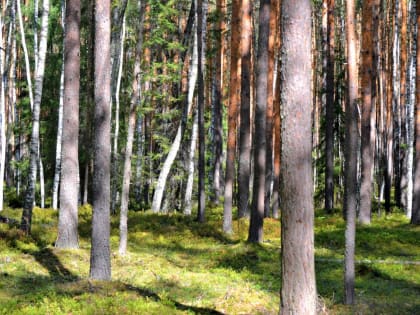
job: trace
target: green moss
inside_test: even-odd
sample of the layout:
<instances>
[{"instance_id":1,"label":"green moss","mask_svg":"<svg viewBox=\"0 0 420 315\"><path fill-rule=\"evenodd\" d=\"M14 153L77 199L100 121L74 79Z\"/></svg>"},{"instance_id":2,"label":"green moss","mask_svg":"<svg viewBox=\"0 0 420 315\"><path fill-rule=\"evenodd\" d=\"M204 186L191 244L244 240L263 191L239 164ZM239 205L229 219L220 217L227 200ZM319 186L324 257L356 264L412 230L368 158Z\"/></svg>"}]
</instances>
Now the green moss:
<instances>
[{"instance_id":1,"label":"green moss","mask_svg":"<svg viewBox=\"0 0 420 315\"><path fill-rule=\"evenodd\" d=\"M203 225L179 214L165 215L156 215L149 212L129 212L129 253L122 258L117 254L118 244L118 217L112 217L112 233L111 240L113 281L106 283L88 281L90 245L90 223L92 211L90 205L79 209L80 248L76 250L59 250L54 248L56 233L57 212L53 210L34 209L33 232L31 237L24 236L19 231L0 223L0 314L210 314L215 311L227 314L278 314L280 279L280 220L266 219L264 223L264 243L260 245L247 244L248 220L242 219L233 223L234 235L225 236L221 230L222 211L221 207L208 209L207 223ZM319 211L315 221L315 228L317 287L320 299L330 314L413 314L420 313L418 298L420 283L420 266L389 263L395 261L420 261L420 229L410 225L403 215L395 215L374 219L370 226L358 226L356 259L388 262L358 264L356 285L357 303L352 309L343 305L343 269L341 261L344 251L344 223L340 215L328 216ZM7 209L1 214L20 220L20 210Z\"/></svg>"}]
</instances>

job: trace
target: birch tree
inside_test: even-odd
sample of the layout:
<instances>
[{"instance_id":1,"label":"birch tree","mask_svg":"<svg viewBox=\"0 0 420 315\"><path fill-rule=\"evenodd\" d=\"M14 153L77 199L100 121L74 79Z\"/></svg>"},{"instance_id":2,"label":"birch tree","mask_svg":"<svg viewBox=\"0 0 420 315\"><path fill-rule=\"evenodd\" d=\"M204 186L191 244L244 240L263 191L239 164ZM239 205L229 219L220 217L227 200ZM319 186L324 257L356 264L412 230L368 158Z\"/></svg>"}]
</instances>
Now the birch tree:
<instances>
[{"instance_id":1,"label":"birch tree","mask_svg":"<svg viewBox=\"0 0 420 315\"><path fill-rule=\"evenodd\" d=\"M32 212L35 196L35 189L37 169L39 154L39 138L40 110L42 95L43 83L45 68L45 63L47 48L48 31L49 9L50 7L49 0L43 0L42 5L41 27L39 41L38 65L35 74L35 94L32 113L32 125L30 149L30 167L28 179L28 183L25 197L21 223L21 228L25 233L30 233L32 216ZM19 6L17 11L20 11ZM23 23L21 27L23 30Z\"/></svg>"}]
</instances>

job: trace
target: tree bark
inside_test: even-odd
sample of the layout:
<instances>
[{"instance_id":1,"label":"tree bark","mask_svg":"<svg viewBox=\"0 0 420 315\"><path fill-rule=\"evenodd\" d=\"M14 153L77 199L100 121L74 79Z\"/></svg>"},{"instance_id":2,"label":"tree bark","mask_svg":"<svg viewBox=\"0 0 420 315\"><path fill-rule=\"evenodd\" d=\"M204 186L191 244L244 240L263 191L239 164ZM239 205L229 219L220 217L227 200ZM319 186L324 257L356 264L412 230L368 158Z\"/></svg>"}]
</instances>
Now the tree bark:
<instances>
[{"instance_id":1,"label":"tree bark","mask_svg":"<svg viewBox=\"0 0 420 315\"><path fill-rule=\"evenodd\" d=\"M141 56L143 48L143 36L144 14L144 1L140 3L139 12L140 13L138 30L134 71L132 86L132 93L130 103L128 126L126 148L124 162L123 179L121 197L120 222L120 231L119 254L123 256L126 254L128 234L128 229L127 225L128 217L129 192L131 177L131 162L134 136L134 132L136 124L137 108L140 101L141 73Z\"/></svg>"},{"instance_id":2,"label":"tree bark","mask_svg":"<svg viewBox=\"0 0 420 315\"><path fill-rule=\"evenodd\" d=\"M373 1L363 1L363 8L362 34L361 53L361 83L362 105L361 128L361 175L360 204L359 221L363 224L370 224L372 203L372 183L374 156L374 144L371 140L371 121L372 117L375 113L375 104L372 103L372 88L373 80L372 76L373 70L373 45L372 36L373 14Z\"/></svg>"},{"instance_id":3,"label":"tree bark","mask_svg":"<svg viewBox=\"0 0 420 315\"><path fill-rule=\"evenodd\" d=\"M314 211L312 194L311 127L311 104L312 100L311 89L311 2L306 0L291 1L282 0L282 43L281 72L282 80L281 103L282 129L281 174L282 226L282 260L282 280L280 314L316 314L316 290L314 256Z\"/></svg>"},{"instance_id":4,"label":"tree bark","mask_svg":"<svg viewBox=\"0 0 420 315\"><path fill-rule=\"evenodd\" d=\"M35 196L35 189L37 169L38 158L40 158L39 153L39 146L40 148L39 140L40 108L42 96L43 81L44 77L45 63L47 47L48 31L49 7L49 0L44 0L42 6L41 30L40 35L40 40L38 56L38 66L35 75L35 95L32 114L32 126L30 150L30 168L28 180L28 184L25 197L21 223L21 228L24 232L29 234L31 229L32 213Z\"/></svg>"},{"instance_id":5,"label":"tree bark","mask_svg":"<svg viewBox=\"0 0 420 315\"><path fill-rule=\"evenodd\" d=\"M413 203L413 210L411 218L411 223L416 225L420 225L420 44L420 31L417 31L417 36L416 40L417 46L417 53L416 76L416 109L415 134L415 167L414 180ZM417 2L416 5L417 21L417 25L420 26L420 2Z\"/></svg>"},{"instance_id":6,"label":"tree bark","mask_svg":"<svg viewBox=\"0 0 420 315\"><path fill-rule=\"evenodd\" d=\"M258 47L257 66L257 90L255 118L255 131L253 139L254 149L254 172L253 191L251 213L248 242L263 242L263 221L264 215L266 164L266 125L267 93L268 86L267 82L268 72L268 64L269 60L268 51L270 12L270 0L260 0L259 21Z\"/></svg>"},{"instance_id":7,"label":"tree bark","mask_svg":"<svg viewBox=\"0 0 420 315\"><path fill-rule=\"evenodd\" d=\"M334 34L334 20L335 16L334 14L335 4L334 0L326 0L327 19L326 42L326 48L324 52L326 60L324 63L325 65L325 94L326 92L325 101L326 120L325 127L325 154L326 158L325 175L325 208L327 212L331 212L334 206L334 125L335 115L334 92L334 66L335 62L334 60L335 56L334 49L335 51Z\"/></svg>"},{"instance_id":8,"label":"tree bark","mask_svg":"<svg viewBox=\"0 0 420 315\"><path fill-rule=\"evenodd\" d=\"M94 49L95 59L95 101L94 124L95 128L94 137L94 164L93 189L92 242L90 264L90 278L98 280L110 280L111 276L110 249L110 136L110 112L111 90L110 47L110 35L111 31L110 14L110 9L111 5L110 0L95 0L95 45Z\"/></svg>"},{"instance_id":9,"label":"tree bark","mask_svg":"<svg viewBox=\"0 0 420 315\"><path fill-rule=\"evenodd\" d=\"M195 165L194 160L197 141L198 133L198 118L197 114L193 114L194 118L193 119L193 125L191 135L191 141L188 162L188 176L185 195L184 204L184 215L191 215L192 207L192 197L194 178L194 169Z\"/></svg>"},{"instance_id":10,"label":"tree bark","mask_svg":"<svg viewBox=\"0 0 420 315\"><path fill-rule=\"evenodd\" d=\"M62 164L60 198L60 208L58 222L58 235L56 243L56 247L61 248L78 248L78 199L79 195L78 186L79 171L78 148L79 122L79 101L80 77L80 0L67 0L65 23L66 27L64 43L64 92L63 115L64 118L63 123Z\"/></svg>"},{"instance_id":11,"label":"tree bark","mask_svg":"<svg viewBox=\"0 0 420 315\"><path fill-rule=\"evenodd\" d=\"M205 140L204 113L205 107L204 88L205 90L204 81L205 59L206 28L207 14L207 9L208 5L207 0L197 0L197 26L198 70L198 87L197 85L198 93L198 125L199 123L198 138L199 153L198 164L198 208L197 219L200 223L205 221Z\"/></svg>"},{"instance_id":12,"label":"tree bark","mask_svg":"<svg viewBox=\"0 0 420 315\"><path fill-rule=\"evenodd\" d=\"M358 137L358 112L357 97L358 99L356 48L356 28L355 5L353 0L348 0L346 8L346 36L348 48L347 59L347 64L348 90L347 88L348 97L345 109L346 134L345 143L345 160L344 205L344 210L346 222L345 235L345 268L344 272L345 304L355 304L355 298L354 286L355 276L355 269L354 265L355 253L356 219L357 197L357 161Z\"/></svg>"},{"instance_id":13,"label":"tree bark","mask_svg":"<svg viewBox=\"0 0 420 315\"><path fill-rule=\"evenodd\" d=\"M223 231L228 234L232 233L232 211L233 189L235 177L235 163L236 141L237 118L238 114L238 108L240 100L238 96L240 95L240 57L239 53L240 37L240 0L232 0L231 44L230 67L230 89L228 115L228 128L227 147L225 177L224 207L223 222Z\"/></svg>"},{"instance_id":14,"label":"tree bark","mask_svg":"<svg viewBox=\"0 0 420 315\"><path fill-rule=\"evenodd\" d=\"M241 25L241 37L240 41L241 61L241 87L240 110L239 160L238 171L238 217L240 218L249 215L249 199L250 183L251 161L251 122L250 118L251 112L251 51L253 30L252 23L252 1L248 0L242 0L241 9L242 16Z\"/></svg>"}]
</instances>

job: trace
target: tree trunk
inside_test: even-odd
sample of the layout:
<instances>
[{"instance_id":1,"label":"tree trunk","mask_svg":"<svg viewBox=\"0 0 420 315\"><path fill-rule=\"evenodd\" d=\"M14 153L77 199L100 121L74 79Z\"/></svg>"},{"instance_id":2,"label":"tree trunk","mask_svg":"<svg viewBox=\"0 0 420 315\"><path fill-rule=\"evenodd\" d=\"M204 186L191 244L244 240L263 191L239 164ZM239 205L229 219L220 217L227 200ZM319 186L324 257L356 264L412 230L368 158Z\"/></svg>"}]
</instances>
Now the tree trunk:
<instances>
[{"instance_id":1,"label":"tree trunk","mask_svg":"<svg viewBox=\"0 0 420 315\"><path fill-rule=\"evenodd\" d=\"M205 106L204 89L205 53L207 12L208 4L207 0L197 0L197 24L198 70L198 87L197 85L198 93L198 122L199 126L198 135L199 154L198 163L198 208L197 219L200 223L205 221L205 137L204 114Z\"/></svg>"},{"instance_id":2,"label":"tree trunk","mask_svg":"<svg viewBox=\"0 0 420 315\"><path fill-rule=\"evenodd\" d=\"M269 29L268 52L268 67L267 90L267 99L266 122L266 161L265 184L264 216L269 218L271 207L271 188L273 181L273 129L274 107L273 103L274 89L274 79L275 57L275 43L277 35L277 31L276 22L278 18L277 16L276 5L275 1L270 1L270 16Z\"/></svg>"},{"instance_id":3,"label":"tree trunk","mask_svg":"<svg viewBox=\"0 0 420 315\"><path fill-rule=\"evenodd\" d=\"M325 175L325 208L327 212L331 212L334 206L334 122L335 118L334 87L334 70L335 56L334 49L335 51L334 34L334 9L335 5L334 0L327 0L326 3L327 17L326 44L326 48L324 52L326 56L325 69L325 94L326 92L325 101L326 114L325 133L325 154L326 158Z\"/></svg>"},{"instance_id":4,"label":"tree trunk","mask_svg":"<svg viewBox=\"0 0 420 315\"><path fill-rule=\"evenodd\" d=\"M416 80L416 111L415 134L415 165L414 181L413 202L413 210L411 218L411 223L418 225L420 224L420 87L420 44L420 31L417 31L417 36L416 41L417 45L417 49ZM417 21L417 25L420 26L420 2L417 2L416 5Z\"/></svg>"},{"instance_id":5,"label":"tree trunk","mask_svg":"<svg viewBox=\"0 0 420 315\"><path fill-rule=\"evenodd\" d=\"M215 38L216 48L216 53L214 66L216 73L212 81L214 85L212 89L214 92L213 100L214 100L213 106L214 136L214 150L213 173L213 201L218 205L220 201L221 188L220 187L220 179L222 167L223 143L222 109L222 90L224 86L222 81L223 77L223 60L225 52L224 41L222 40L225 29L225 0L216 0L216 13L218 18L217 25L216 40Z\"/></svg>"},{"instance_id":6,"label":"tree trunk","mask_svg":"<svg viewBox=\"0 0 420 315\"><path fill-rule=\"evenodd\" d=\"M266 121L267 95L268 83L267 85L269 55L268 57L269 26L270 20L270 0L260 0L259 21L258 47L257 66L257 90L255 118L255 131L253 139L254 149L254 174L253 191L251 213L248 242L263 242L263 226L265 194L266 158Z\"/></svg>"},{"instance_id":7,"label":"tree trunk","mask_svg":"<svg viewBox=\"0 0 420 315\"><path fill-rule=\"evenodd\" d=\"M231 36L230 77L230 89L228 115L228 128L225 179L224 205L223 224L223 231L228 234L232 233L232 207L235 167L236 137L237 121L240 90L240 57L239 53L240 37L240 0L232 0Z\"/></svg>"},{"instance_id":8,"label":"tree trunk","mask_svg":"<svg viewBox=\"0 0 420 315\"><path fill-rule=\"evenodd\" d=\"M372 103L372 88L373 80L372 76L373 70L373 45L372 36L373 14L373 1L363 1L362 41L361 52L361 83L362 105L361 128L361 175L360 204L359 221L363 224L370 224L371 219L372 197L372 175L374 159L374 143L371 142L371 121L372 117L375 113L375 104Z\"/></svg>"},{"instance_id":9,"label":"tree trunk","mask_svg":"<svg viewBox=\"0 0 420 315\"><path fill-rule=\"evenodd\" d=\"M110 20L110 10L111 4L109 0L95 0L95 90L95 103L94 124L95 128L94 137L94 165L93 190L92 242L90 264L90 278L98 280L110 280L111 276L110 249L110 103L111 99L110 38L111 29Z\"/></svg>"},{"instance_id":10,"label":"tree trunk","mask_svg":"<svg viewBox=\"0 0 420 315\"><path fill-rule=\"evenodd\" d=\"M38 66L35 75L35 95L32 116L32 126L30 150L30 168L26 193L24 204L24 208L22 213L21 228L25 233L30 233L32 216L32 212L35 196L35 189L38 158L40 158L39 153L39 126L40 108L42 96L43 80L44 76L46 52L47 50L48 28L49 8L49 0L44 0L42 6L43 9L42 14L41 25L40 40L38 56Z\"/></svg>"},{"instance_id":11,"label":"tree trunk","mask_svg":"<svg viewBox=\"0 0 420 315\"><path fill-rule=\"evenodd\" d=\"M62 164L60 198L60 208L58 222L58 235L56 243L56 247L63 248L78 248L78 198L79 194L78 187L79 170L78 153L79 117L80 64L80 0L68 0L66 4L66 12L65 23L66 27L64 43L64 92L63 117L66 117L63 122L62 139Z\"/></svg>"},{"instance_id":12,"label":"tree trunk","mask_svg":"<svg viewBox=\"0 0 420 315\"><path fill-rule=\"evenodd\" d=\"M120 231L119 254L123 256L126 254L128 231L127 225L128 215L129 192L131 177L131 163L134 135L134 130L136 125L137 107L140 101L141 73L141 56L143 48L143 36L144 14L144 0L139 6L140 15L139 19L138 34L136 49L136 53L132 86L132 93L130 103L129 118L128 122L127 139L124 163L123 179L121 197L120 224Z\"/></svg>"},{"instance_id":13,"label":"tree trunk","mask_svg":"<svg viewBox=\"0 0 420 315\"><path fill-rule=\"evenodd\" d=\"M311 104L312 100L311 89L311 2L306 0L291 1L282 0L282 49L281 68L282 86L281 97L282 107L281 111L282 123L281 177L282 223L282 257L281 262L282 270L281 301L280 310L281 314L316 314L316 289L314 259L314 211L312 194L311 129Z\"/></svg>"},{"instance_id":14,"label":"tree trunk","mask_svg":"<svg viewBox=\"0 0 420 315\"><path fill-rule=\"evenodd\" d=\"M357 75L356 46L356 22L354 0L348 0L346 7L346 36L348 48L347 59L348 97L345 109L346 134L345 143L345 162L344 203L344 210L346 222L345 235L345 261L344 272L345 304L355 304L355 299L354 285L355 277L355 269L354 265L355 253L356 219L357 197L357 161L358 139L358 109L357 100L358 96Z\"/></svg>"},{"instance_id":15,"label":"tree trunk","mask_svg":"<svg viewBox=\"0 0 420 315\"><path fill-rule=\"evenodd\" d=\"M242 0L241 9L242 14L240 46L241 56L241 89L240 112L240 121L239 152L238 179L238 217L240 218L249 215L249 211L248 207L249 203L250 179L251 161L251 122L250 120L251 106L251 51L253 30L252 23L252 1L248 0Z\"/></svg>"},{"instance_id":16,"label":"tree trunk","mask_svg":"<svg viewBox=\"0 0 420 315\"><path fill-rule=\"evenodd\" d=\"M184 208L184 215L191 215L192 205L192 197L194 178L194 169L195 165L194 160L197 140L198 134L198 118L197 114L194 114L193 125L191 135L191 141L188 162L188 176L185 195Z\"/></svg>"},{"instance_id":17,"label":"tree trunk","mask_svg":"<svg viewBox=\"0 0 420 315\"><path fill-rule=\"evenodd\" d=\"M5 113L6 100L5 95L6 91L5 84L7 76L6 75L6 56L5 41L3 38L3 25L4 27L3 18L3 12L0 11L0 45L3 49L0 49L0 211L4 210L3 209L3 196L4 174L5 170L6 150L6 136L5 132L6 122L6 111ZM5 11L8 8L4 8Z\"/></svg>"}]
</instances>

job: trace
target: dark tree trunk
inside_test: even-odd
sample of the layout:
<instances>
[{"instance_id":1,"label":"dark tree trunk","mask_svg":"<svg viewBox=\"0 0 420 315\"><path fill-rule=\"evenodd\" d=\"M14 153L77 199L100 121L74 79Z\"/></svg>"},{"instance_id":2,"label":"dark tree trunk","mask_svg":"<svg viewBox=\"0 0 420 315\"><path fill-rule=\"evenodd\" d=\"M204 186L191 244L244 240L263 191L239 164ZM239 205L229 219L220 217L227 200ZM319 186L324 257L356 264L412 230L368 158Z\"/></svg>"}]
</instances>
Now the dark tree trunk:
<instances>
[{"instance_id":1,"label":"dark tree trunk","mask_svg":"<svg viewBox=\"0 0 420 315\"><path fill-rule=\"evenodd\" d=\"M372 197L372 176L374 157L374 144L371 137L371 123L372 115L375 114L374 107L372 103L372 96L373 48L372 36L373 10L373 1L363 1L362 41L361 54L361 87L362 99L361 144L361 177L360 200L360 206L359 219L362 224L369 224L371 219Z\"/></svg>"},{"instance_id":2,"label":"dark tree trunk","mask_svg":"<svg viewBox=\"0 0 420 315\"><path fill-rule=\"evenodd\" d=\"M95 85L94 140L94 164L93 187L93 206L92 229L92 238L90 268L90 278L100 280L111 280L110 248L110 114L111 88L110 49L110 35L111 31L110 18L110 11L111 5L110 0L95 0Z\"/></svg>"},{"instance_id":3,"label":"dark tree trunk","mask_svg":"<svg viewBox=\"0 0 420 315\"><path fill-rule=\"evenodd\" d=\"M205 90L204 81L204 71L206 27L207 5L207 0L197 0L197 27L198 49L198 113L199 135L199 148L198 171L198 208L197 219L200 223L205 221L205 126L204 115L205 105L204 88Z\"/></svg>"},{"instance_id":4,"label":"dark tree trunk","mask_svg":"<svg viewBox=\"0 0 420 315\"><path fill-rule=\"evenodd\" d=\"M68 0L66 6L64 50L64 88L63 111L63 123L62 146L62 162L60 190L60 206L58 224L58 235L56 243L56 247L63 248L78 248L78 200L79 194L78 187L79 171L78 148L79 122L79 100L80 78L80 0Z\"/></svg>"},{"instance_id":5,"label":"dark tree trunk","mask_svg":"<svg viewBox=\"0 0 420 315\"><path fill-rule=\"evenodd\" d=\"M327 212L331 212L334 206L334 122L335 118L334 93L334 60L335 56L334 51L335 47L334 46L334 0L327 0L327 36L326 51L324 52L326 55L326 66L324 71L326 72L325 88L326 98L326 112L325 135L325 154L326 158L325 179L325 208Z\"/></svg>"},{"instance_id":6,"label":"dark tree trunk","mask_svg":"<svg viewBox=\"0 0 420 315\"><path fill-rule=\"evenodd\" d=\"M269 24L270 20L270 0L260 0L259 21L258 47L257 66L257 93L255 119L255 133L253 138L254 146L254 174L253 191L250 223L248 239L249 242L263 242L263 223L264 213L265 191L266 145L266 119L267 97L268 57Z\"/></svg>"},{"instance_id":7,"label":"dark tree trunk","mask_svg":"<svg viewBox=\"0 0 420 315\"><path fill-rule=\"evenodd\" d=\"M314 217L312 177L311 108L312 104L311 85L311 2L307 0L282 0L282 41L281 74L282 80L281 103L282 131L281 176L282 224L282 262L281 314L301 314L312 315L316 314L316 290L314 256Z\"/></svg>"},{"instance_id":8,"label":"dark tree trunk","mask_svg":"<svg viewBox=\"0 0 420 315\"><path fill-rule=\"evenodd\" d=\"M420 32L417 30L417 53L416 76L416 98L415 131L415 159L414 163L415 167L414 180L413 203L411 222L413 224L420 225L420 44ZM417 21L417 25L420 25L420 2L416 2Z\"/></svg>"},{"instance_id":9,"label":"dark tree trunk","mask_svg":"<svg viewBox=\"0 0 420 315\"><path fill-rule=\"evenodd\" d=\"M241 29L241 41L240 45L241 57L241 94L240 117L239 155L238 178L238 217L240 218L249 215L249 211L248 207L249 203L249 194L251 162L251 123L250 119L251 99L251 56L252 34L252 0L242 0L241 9L242 16Z\"/></svg>"}]
</instances>

